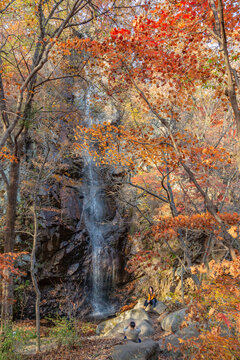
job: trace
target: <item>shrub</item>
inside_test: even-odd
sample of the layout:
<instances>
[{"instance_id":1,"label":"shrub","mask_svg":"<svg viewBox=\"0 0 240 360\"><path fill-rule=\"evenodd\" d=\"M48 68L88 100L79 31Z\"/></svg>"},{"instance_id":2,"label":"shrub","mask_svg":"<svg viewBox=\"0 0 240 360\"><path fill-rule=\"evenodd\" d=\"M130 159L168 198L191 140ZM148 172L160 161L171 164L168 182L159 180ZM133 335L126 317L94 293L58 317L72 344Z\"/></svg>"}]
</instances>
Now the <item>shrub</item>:
<instances>
[{"instance_id":1,"label":"shrub","mask_svg":"<svg viewBox=\"0 0 240 360\"><path fill-rule=\"evenodd\" d=\"M133 302L127 305L125 305L120 309L120 313L122 313L129 310L133 309L137 303L137 301L136 301L134 302Z\"/></svg>"},{"instance_id":2,"label":"shrub","mask_svg":"<svg viewBox=\"0 0 240 360\"><path fill-rule=\"evenodd\" d=\"M11 328L5 328L3 332L1 333L0 334L0 360L18 360L22 359L22 356L18 353L15 350L20 348L28 342L28 341L36 336L35 332L29 331L31 330L17 329L13 331Z\"/></svg>"},{"instance_id":3,"label":"shrub","mask_svg":"<svg viewBox=\"0 0 240 360\"><path fill-rule=\"evenodd\" d=\"M70 320L65 317L58 317L56 318L47 318L53 323L54 327L50 330L50 337L54 338L56 341L59 347L64 346L71 348L72 348L76 347L80 345L80 334L75 320L71 319Z\"/></svg>"}]
</instances>

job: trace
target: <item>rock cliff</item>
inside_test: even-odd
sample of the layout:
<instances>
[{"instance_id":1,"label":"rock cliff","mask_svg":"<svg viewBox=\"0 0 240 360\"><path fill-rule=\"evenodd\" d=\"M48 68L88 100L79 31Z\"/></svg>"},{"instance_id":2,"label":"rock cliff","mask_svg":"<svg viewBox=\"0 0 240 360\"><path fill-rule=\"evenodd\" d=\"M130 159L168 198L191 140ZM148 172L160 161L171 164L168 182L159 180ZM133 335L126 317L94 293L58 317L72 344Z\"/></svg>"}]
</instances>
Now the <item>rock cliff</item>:
<instances>
[{"instance_id":1,"label":"rock cliff","mask_svg":"<svg viewBox=\"0 0 240 360\"><path fill-rule=\"evenodd\" d=\"M91 266L92 260L91 243L85 221L87 209L83 209L84 200L83 171L84 165L82 159L68 161L67 168L68 177L59 175L58 180L46 186L47 190L39 190L42 200L40 216L40 234L37 249L37 257L39 265L38 272L39 285L41 293L41 315L54 314L73 316L85 315L91 312L91 303L89 297L91 293ZM101 196L105 197L104 221L104 238L108 247L114 248L117 259L115 266L117 266L114 288L110 290L114 299L114 293L119 283L123 281L126 275L124 271L125 261L125 249L127 240L128 226L125 211L122 205L118 203L117 196L119 189L116 185L124 174L120 171L109 167L101 170L105 186L101 190ZM32 294L29 299L26 309L26 315L34 318L34 295Z\"/></svg>"}]
</instances>

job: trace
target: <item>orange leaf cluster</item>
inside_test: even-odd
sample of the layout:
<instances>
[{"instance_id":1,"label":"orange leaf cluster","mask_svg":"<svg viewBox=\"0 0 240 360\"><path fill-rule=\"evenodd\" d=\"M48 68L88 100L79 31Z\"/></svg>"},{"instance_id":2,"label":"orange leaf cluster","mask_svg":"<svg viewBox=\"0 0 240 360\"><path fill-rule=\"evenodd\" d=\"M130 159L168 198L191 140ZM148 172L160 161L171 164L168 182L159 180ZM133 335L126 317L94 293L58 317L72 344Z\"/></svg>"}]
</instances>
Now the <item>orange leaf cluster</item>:
<instances>
[{"instance_id":1,"label":"orange leaf cluster","mask_svg":"<svg viewBox=\"0 0 240 360\"><path fill-rule=\"evenodd\" d=\"M21 256L28 253L24 252L21 252L19 253L8 253L0 254L0 276L5 277L5 273L4 275L5 270L9 270L13 275L17 276L24 275L24 273L14 266L16 260Z\"/></svg>"},{"instance_id":2,"label":"orange leaf cluster","mask_svg":"<svg viewBox=\"0 0 240 360\"><path fill-rule=\"evenodd\" d=\"M4 146L0 152L0 160L4 161L5 160L9 160L11 162L15 161L16 162L17 162L17 158L15 156L10 154L10 150L7 148L5 147Z\"/></svg>"},{"instance_id":3,"label":"orange leaf cluster","mask_svg":"<svg viewBox=\"0 0 240 360\"><path fill-rule=\"evenodd\" d=\"M123 126L117 127L105 122L105 123L93 126L89 128L78 126L75 132L75 139L77 140L74 145L75 149L83 153L90 153L94 160L100 164L106 164L127 166L133 169L138 165L153 165L157 163L159 168L165 165L167 159L167 166L174 169L178 166L180 160L192 164L192 169L200 173L206 177L205 170L212 169L218 169L224 163L225 165L231 162L229 155L225 148L221 147L217 149L212 146L207 144L201 145L197 138L192 136L192 134L178 132L174 134L174 139L178 146L180 154L176 154L176 152L169 137L160 136L154 134L154 129L151 125L144 124L141 128L129 129Z\"/></svg>"},{"instance_id":4,"label":"orange leaf cluster","mask_svg":"<svg viewBox=\"0 0 240 360\"><path fill-rule=\"evenodd\" d=\"M171 238L177 235L177 231L180 229L188 229L207 230L211 231L218 230L219 226L214 218L211 214L207 212L207 213L198 214L194 214L189 216L185 215L180 215L174 218L170 217L164 217L158 218L159 222L153 229L155 236L155 240L157 240L164 236L166 238ZM238 224L240 221L240 215L237 213L219 213L218 215L225 224L230 226Z\"/></svg>"},{"instance_id":5,"label":"orange leaf cluster","mask_svg":"<svg viewBox=\"0 0 240 360\"><path fill-rule=\"evenodd\" d=\"M137 301L135 302L133 302L127 305L124 305L122 308L121 306L120 313L122 313L129 310L133 309L134 307L137 303Z\"/></svg>"}]
</instances>

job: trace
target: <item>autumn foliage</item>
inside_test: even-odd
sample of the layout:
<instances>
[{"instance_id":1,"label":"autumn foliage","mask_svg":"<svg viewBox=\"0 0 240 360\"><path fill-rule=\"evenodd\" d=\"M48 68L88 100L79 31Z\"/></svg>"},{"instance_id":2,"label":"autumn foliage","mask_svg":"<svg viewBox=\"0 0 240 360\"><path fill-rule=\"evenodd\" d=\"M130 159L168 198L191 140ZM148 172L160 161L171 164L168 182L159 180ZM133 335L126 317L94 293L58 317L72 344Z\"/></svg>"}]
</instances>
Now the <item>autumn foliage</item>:
<instances>
[{"instance_id":1,"label":"autumn foliage","mask_svg":"<svg viewBox=\"0 0 240 360\"><path fill-rule=\"evenodd\" d=\"M205 358L210 359L224 359L229 360L234 359L238 359L240 346L240 293L239 289L240 273L240 255L233 261L229 261L225 260L221 262L210 261L209 268L202 266L196 267L195 271L203 274L204 278L201 289L197 291L189 307L188 320L195 321L199 324L200 338L198 339L186 342L183 347L184 358L187 359L191 358L197 360Z\"/></svg>"},{"instance_id":2,"label":"autumn foliage","mask_svg":"<svg viewBox=\"0 0 240 360\"><path fill-rule=\"evenodd\" d=\"M50 144L52 158L62 158L60 150L62 143L67 149L69 157L85 159L90 156L99 169L109 174L107 190L118 196L126 217L136 222L128 241L137 244L133 251L126 254L129 272L133 275L153 274L156 278L162 272L172 269L174 262L197 280L195 284L198 288L191 301L189 318L202 324L200 341L185 345L185 357L195 359L237 359L240 345L239 292L239 232L239 172L236 167L240 133L239 88L240 29L239 20L239 1L232 0L94 1L46 1L2 0L0 4L0 106L4 138L0 149L1 177L4 182L6 196L15 189L15 206L10 223L12 227L11 253L0 254L0 277L7 271L17 276L21 272L13 266L19 255L14 252L15 223L18 216L18 195L28 197L33 188L31 174L36 174L38 159L31 154L41 149L43 155ZM59 159L57 166L45 179L65 187L79 187L80 178L73 179ZM193 236L205 238L200 253L203 264L195 268L190 246ZM16 164L31 171L23 182L21 169L15 177L15 187L11 186L10 169ZM62 209L44 206L41 210L54 212L56 217L63 213ZM130 310L136 303L122 306L121 311ZM114 176L113 168L119 169L120 176ZM113 111L102 111L106 103ZM8 205L11 209L13 202L9 196ZM88 94L90 98L87 112L86 107ZM43 194L50 189L44 186ZM87 116L94 118L94 125ZM45 195L35 194L38 199ZM183 288L182 300L186 299ZM54 122L62 124L55 127Z\"/></svg>"},{"instance_id":3,"label":"autumn foliage","mask_svg":"<svg viewBox=\"0 0 240 360\"><path fill-rule=\"evenodd\" d=\"M213 231L217 236L221 230L213 217L208 213L204 213L202 214L196 214L189 216L180 215L174 218L170 217L165 217L159 218L159 224L154 228L155 232L155 238L157 241L160 236L164 236L169 239L172 236L176 236L179 229L193 229L209 231L209 232ZM240 215L237 213L220 213L219 216L224 222L230 226L238 225L240 221Z\"/></svg>"},{"instance_id":4,"label":"autumn foliage","mask_svg":"<svg viewBox=\"0 0 240 360\"><path fill-rule=\"evenodd\" d=\"M124 305L122 308L121 306L120 313L122 313L129 310L133 309L137 303L138 302L133 302L127 305Z\"/></svg>"},{"instance_id":5,"label":"autumn foliage","mask_svg":"<svg viewBox=\"0 0 240 360\"><path fill-rule=\"evenodd\" d=\"M16 267L15 264L16 260L21 256L24 254L26 254L26 252L22 252L20 253L8 253L0 254L0 276L4 278L5 276L5 270L8 270L8 275L10 271L10 273L16 276L19 276L24 274L24 272Z\"/></svg>"}]
</instances>

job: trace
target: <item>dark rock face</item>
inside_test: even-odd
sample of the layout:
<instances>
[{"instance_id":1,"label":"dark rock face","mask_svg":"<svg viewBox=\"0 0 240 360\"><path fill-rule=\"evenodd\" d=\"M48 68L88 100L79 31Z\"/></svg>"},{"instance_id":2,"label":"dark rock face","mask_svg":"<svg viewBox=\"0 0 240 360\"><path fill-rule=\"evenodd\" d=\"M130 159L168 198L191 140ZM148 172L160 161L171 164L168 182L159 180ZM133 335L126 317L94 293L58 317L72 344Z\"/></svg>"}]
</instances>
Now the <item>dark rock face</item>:
<instances>
[{"instance_id":1,"label":"dark rock face","mask_svg":"<svg viewBox=\"0 0 240 360\"><path fill-rule=\"evenodd\" d=\"M83 206L83 200L84 196L81 178L82 177L81 170L75 167L74 170L69 169L68 174L74 174L75 184L69 185L71 179L65 179L55 183L50 186L46 195L42 192L42 208L40 216L40 233L37 250L37 258L39 263L38 274L39 285L41 293L41 316L51 315L55 314L73 316L81 316L85 315L91 311L91 305L89 299L89 295L91 284L91 245L88 232L85 225ZM128 226L122 210L117 203L117 194L112 191L113 195L107 198L103 221L107 223L105 230L104 237L108 246L114 247L115 251L118 255L118 260L117 279L116 284L122 282L125 275L124 271L125 261L125 250L127 238ZM29 299L26 309L26 316L30 317L34 317L34 294ZM105 183L109 186L109 181ZM100 196L105 196L103 192Z\"/></svg>"}]
</instances>

